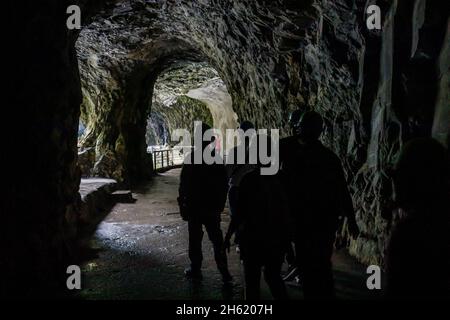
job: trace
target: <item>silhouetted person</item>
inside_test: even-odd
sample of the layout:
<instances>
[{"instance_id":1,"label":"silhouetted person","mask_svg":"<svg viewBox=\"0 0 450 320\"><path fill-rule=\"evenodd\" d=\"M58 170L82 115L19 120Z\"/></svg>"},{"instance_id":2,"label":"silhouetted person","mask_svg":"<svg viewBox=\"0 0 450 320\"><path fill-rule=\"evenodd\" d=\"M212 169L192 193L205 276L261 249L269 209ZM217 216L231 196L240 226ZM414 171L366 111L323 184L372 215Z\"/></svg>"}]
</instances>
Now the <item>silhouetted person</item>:
<instances>
[{"instance_id":1,"label":"silhouetted person","mask_svg":"<svg viewBox=\"0 0 450 320\"><path fill-rule=\"evenodd\" d=\"M296 184L292 185L292 181L289 177L291 173L288 166L282 165L288 162L294 162L300 144L298 142L299 123L302 116L307 110L305 106L300 106L299 108L291 113L289 117L289 126L291 131L291 135L280 140L280 163L281 165L279 175L285 189L290 209L292 209L296 202ZM300 250L300 247L292 247L295 240L292 234L292 241L289 242L286 251L286 261L288 265L288 270L283 280L287 281L295 279L298 281L301 267L301 255L296 254L296 250Z\"/></svg>"},{"instance_id":2,"label":"silhouetted person","mask_svg":"<svg viewBox=\"0 0 450 320\"><path fill-rule=\"evenodd\" d=\"M278 175L269 176L260 174L260 165L244 176L240 184L236 211L232 218L225 240L225 248L229 249L231 236L238 229L240 233L240 252L244 267L245 289L245 300L260 300L260 281L262 268L264 268L264 278L269 287L273 297L277 299L287 299L286 289L280 273L284 259L286 244L289 240L288 210L285 206L286 200ZM267 136L258 136L263 138L267 139Z\"/></svg>"},{"instance_id":3,"label":"silhouetted person","mask_svg":"<svg viewBox=\"0 0 450 320\"><path fill-rule=\"evenodd\" d=\"M254 169L254 165L249 164L249 146L251 137L244 137L244 140L240 142L240 144L236 146L229 152L233 154L233 163L227 163L227 168L229 179L229 187L228 196L230 213L231 219L235 213L238 201L239 187L241 181L245 174ZM254 130L254 126L251 122L247 121L243 121L239 127L244 133L251 133L250 130ZM235 235L235 244L239 247L239 230L236 230ZM244 163L240 163L239 154L242 150L244 154ZM243 149L239 151L239 148L245 148ZM256 135L256 130L254 134Z\"/></svg>"},{"instance_id":4,"label":"silhouetted person","mask_svg":"<svg viewBox=\"0 0 450 320\"><path fill-rule=\"evenodd\" d=\"M436 141L429 138L414 139L406 144L401 153L394 175L395 200L398 206L403 213L401 218L394 226L389 240L386 260L387 264L387 297L392 298L450 298L450 225L449 158L445 148Z\"/></svg>"},{"instance_id":5,"label":"silhouetted person","mask_svg":"<svg viewBox=\"0 0 450 320\"><path fill-rule=\"evenodd\" d=\"M340 160L332 151L323 146L319 139L323 129L323 120L319 114L309 110L302 117L299 124L298 141L300 147L295 149L296 154L287 160L285 164L290 172L291 184L296 186L295 192L297 196L291 212L295 223L295 243L298 248L297 253L300 257L304 276L304 294L306 299L312 299L323 298L330 299L334 298L334 288L331 258L340 217L346 217L350 234L355 237L359 232L355 219L353 206Z\"/></svg>"},{"instance_id":6,"label":"silhouetted person","mask_svg":"<svg viewBox=\"0 0 450 320\"><path fill-rule=\"evenodd\" d=\"M203 162L200 164L194 164L194 152L187 156L191 157L191 164L184 164L181 172L178 201L180 206L180 212L184 220L188 221L189 243L189 257L191 261L191 267L185 270L186 277L197 278L201 278L202 252L203 226L204 226L213 245L214 251L214 255L218 268L222 275L224 282L232 281L228 270L226 253L222 250L223 246L223 235L220 226L221 219L220 215L224 208L227 194L227 175L223 164L215 164L209 165ZM201 151L208 149L212 151L215 147L210 141L203 144ZM203 125L202 130L203 134L210 127Z\"/></svg>"}]
</instances>

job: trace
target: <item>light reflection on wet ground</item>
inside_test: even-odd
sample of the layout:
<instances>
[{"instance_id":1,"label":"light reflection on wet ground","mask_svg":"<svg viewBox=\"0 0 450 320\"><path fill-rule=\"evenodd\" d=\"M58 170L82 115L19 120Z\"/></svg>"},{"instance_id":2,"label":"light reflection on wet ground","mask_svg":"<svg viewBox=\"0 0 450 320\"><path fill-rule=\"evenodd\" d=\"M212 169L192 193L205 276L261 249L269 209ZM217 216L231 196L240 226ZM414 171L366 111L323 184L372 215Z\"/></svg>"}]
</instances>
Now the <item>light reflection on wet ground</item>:
<instances>
[{"instance_id":1,"label":"light reflection on wet ground","mask_svg":"<svg viewBox=\"0 0 450 320\"><path fill-rule=\"evenodd\" d=\"M180 219L176 201L180 169L175 169L155 177L153 181L142 189L133 191L133 195L137 202L129 204L117 204L105 220L100 224L92 242L93 249L97 251L98 257L87 262L83 268L83 287L80 298L91 299L204 299L212 300L219 299L243 299L242 272L237 253L233 249L229 257L230 271L234 278L233 287L224 287L214 261L212 247L206 235L203 242L204 254L203 273L204 279L200 282L192 282L184 278L183 270L189 263L187 252L188 237L187 232L187 224ZM366 276L364 268L343 252L334 256L337 294L343 298L369 298L374 296L365 289ZM302 297L301 290L295 286L288 286L290 298L298 299ZM230 219L224 213L221 229L225 231ZM263 298L271 299L266 286L262 284Z\"/></svg>"}]
</instances>

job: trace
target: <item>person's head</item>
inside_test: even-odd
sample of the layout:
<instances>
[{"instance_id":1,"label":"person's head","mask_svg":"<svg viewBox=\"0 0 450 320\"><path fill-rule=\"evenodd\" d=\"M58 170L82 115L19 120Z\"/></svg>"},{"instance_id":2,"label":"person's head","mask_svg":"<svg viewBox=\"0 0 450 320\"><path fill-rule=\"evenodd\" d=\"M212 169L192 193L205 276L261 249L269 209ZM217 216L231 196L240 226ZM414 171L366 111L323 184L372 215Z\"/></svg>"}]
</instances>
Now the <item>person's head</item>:
<instances>
[{"instance_id":1,"label":"person's head","mask_svg":"<svg viewBox=\"0 0 450 320\"><path fill-rule=\"evenodd\" d=\"M394 177L395 199L398 206L406 210L420 212L439 204L448 197L449 161L448 155L446 150L440 143L433 139L429 138L419 138L409 142L404 146L402 150L394 172Z\"/></svg>"},{"instance_id":2,"label":"person's head","mask_svg":"<svg viewBox=\"0 0 450 320\"><path fill-rule=\"evenodd\" d=\"M299 122L298 127L298 135L302 140L306 142L310 142L318 140L323 130L323 120L320 114L314 111L306 111L302 116Z\"/></svg>"},{"instance_id":3,"label":"person's head","mask_svg":"<svg viewBox=\"0 0 450 320\"><path fill-rule=\"evenodd\" d=\"M289 116L289 121L288 121L291 132L293 135L297 135L298 133L298 128L299 122L304 112L303 110L298 109L291 112L291 114Z\"/></svg>"},{"instance_id":4,"label":"person's head","mask_svg":"<svg viewBox=\"0 0 450 320\"><path fill-rule=\"evenodd\" d=\"M251 129L255 129L255 127L253 123L249 121L245 120L241 122L239 126L239 129L243 130L245 132Z\"/></svg>"},{"instance_id":5,"label":"person's head","mask_svg":"<svg viewBox=\"0 0 450 320\"><path fill-rule=\"evenodd\" d=\"M240 123L239 128L240 129L245 133L249 130L255 129L255 127L253 123L249 121L245 120ZM248 149L250 142L251 137L245 136L245 138L243 142L245 146L246 149Z\"/></svg>"}]
</instances>

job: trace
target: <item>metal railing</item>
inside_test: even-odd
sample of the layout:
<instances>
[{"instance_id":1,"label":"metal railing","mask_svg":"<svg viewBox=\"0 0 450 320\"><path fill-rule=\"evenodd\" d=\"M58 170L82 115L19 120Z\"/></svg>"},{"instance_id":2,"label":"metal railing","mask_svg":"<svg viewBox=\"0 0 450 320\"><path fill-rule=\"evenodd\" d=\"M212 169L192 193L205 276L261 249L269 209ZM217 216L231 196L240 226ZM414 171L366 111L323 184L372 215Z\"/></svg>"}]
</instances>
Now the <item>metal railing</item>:
<instances>
[{"instance_id":1,"label":"metal railing","mask_svg":"<svg viewBox=\"0 0 450 320\"><path fill-rule=\"evenodd\" d=\"M151 153L152 154L153 168L156 171L160 171L181 166L183 164L184 158L183 149L180 147L170 148L157 150L153 150Z\"/></svg>"}]
</instances>

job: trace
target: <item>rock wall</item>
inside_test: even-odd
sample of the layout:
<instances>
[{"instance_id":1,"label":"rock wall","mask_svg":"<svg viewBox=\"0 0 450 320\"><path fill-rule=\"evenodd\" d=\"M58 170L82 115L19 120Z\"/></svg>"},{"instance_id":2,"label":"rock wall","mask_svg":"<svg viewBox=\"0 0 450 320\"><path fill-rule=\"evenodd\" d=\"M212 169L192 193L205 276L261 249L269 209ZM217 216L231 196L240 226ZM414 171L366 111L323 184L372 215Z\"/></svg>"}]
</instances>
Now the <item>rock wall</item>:
<instances>
[{"instance_id":1,"label":"rock wall","mask_svg":"<svg viewBox=\"0 0 450 320\"><path fill-rule=\"evenodd\" d=\"M94 147L96 152L96 163L93 171L94 175L113 178L125 184L134 184L150 178L152 173L151 157L147 152L145 135L155 81L161 72L178 64L177 57L183 57L182 62L199 60L199 53L183 40L174 40L161 33L157 26L157 20L154 14L140 5L141 1L131 1L100 12L87 27L83 29L76 44L80 67L81 83L83 94L83 102L81 108L81 118L86 127L86 131L80 141L81 149Z\"/></svg>"},{"instance_id":2,"label":"rock wall","mask_svg":"<svg viewBox=\"0 0 450 320\"><path fill-rule=\"evenodd\" d=\"M149 76L149 71L143 66L135 66L130 73L124 65L125 70L107 70L99 68L96 55L90 55L86 60L88 64L82 64L80 68L82 83L88 82L90 86L83 86L83 102L81 108L81 117L86 126L86 130L80 141L81 149L95 148L96 162L93 171L93 176L110 177L122 182L134 182L150 177L152 171L151 160L146 153L145 140L146 124L144 120L149 112L144 106L149 104L152 94L152 80Z\"/></svg>"},{"instance_id":3,"label":"rock wall","mask_svg":"<svg viewBox=\"0 0 450 320\"><path fill-rule=\"evenodd\" d=\"M378 33L362 32L365 40L364 64L362 69L364 80L359 107L362 116L363 150L366 154L365 161L358 171L350 170L357 173L351 181L351 187L354 194L354 201L358 208L358 217L364 236L350 245L350 251L366 263L378 263L382 260L389 231L390 219L381 219L390 215L392 196L392 184L388 173L395 163L402 145L408 140L416 137L431 136L436 104L443 104L442 100L438 103L438 86L448 75L448 61L446 71L438 68L441 54L449 40L445 34L448 23L448 11L445 4L426 1L395 1L382 7L383 19L382 31ZM438 121L447 122L447 129L442 130L444 136L448 134L449 120L442 120L442 115L436 114ZM448 95L445 105L449 105ZM445 144L446 139L440 139Z\"/></svg>"},{"instance_id":4,"label":"rock wall","mask_svg":"<svg viewBox=\"0 0 450 320\"><path fill-rule=\"evenodd\" d=\"M1 275L0 296L9 298L22 297L42 298L57 295L65 285L65 271L67 266L74 263L70 242L74 234L73 223L78 214L74 205L79 199L80 172L76 165L79 106L82 100L77 59L74 44L77 35L67 31L64 13L68 5L67 1L56 0L41 2L31 1L18 3L14 1L8 3L7 25L14 29L9 42L14 50L8 50L8 63L5 67L5 75L8 79L5 91L9 104L8 120L5 124L4 147L8 152L2 153L2 162L5 166L3 198L0 204L0 248L2 253L0 259L0 271Z\"/></svg>"}]
</instances>

